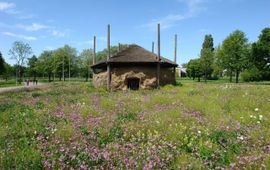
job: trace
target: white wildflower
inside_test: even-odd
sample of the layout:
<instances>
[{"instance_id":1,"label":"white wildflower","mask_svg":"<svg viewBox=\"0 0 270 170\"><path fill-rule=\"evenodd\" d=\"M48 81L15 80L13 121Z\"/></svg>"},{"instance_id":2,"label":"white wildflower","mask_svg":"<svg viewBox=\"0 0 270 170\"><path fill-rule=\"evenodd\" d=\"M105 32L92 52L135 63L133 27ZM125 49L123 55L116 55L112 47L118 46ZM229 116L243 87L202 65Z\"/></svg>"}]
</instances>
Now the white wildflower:
<instances>
[{"instance_id":1,"label":"white wildflower","mask_svg":"<svg viewBox=\"0 0 270 170\"><path fill-rule=\"evenodd\" d=\"M245 137L241 136L239 137L238 138L238 139L243 140L245 139L243 138Z\"/></svg>"},{"instance_id":2,"label":"white wildflower","mask_svg":"<svg viewBox=\"0 0 270 170\"><path fill-rule=\"evenodd\" d=\"M257 108L253 109L257 112L260 110Z\"/></svg>"},{"instance_id":3,"label":"white wildflower","mask_svg":"<svg viewBox=\"0 0 270 170\"><path fill-rule=\"evenodd\" d=\"M264 115L259 115L259 120L262 120L263 116Z\"/></svg>"},{"instance_id":4,"label":"white wildflower","mask_svg":"<svg viewBox=\"0 0 270 170\"><path fill-rule=\"evenodd\" d=\"M257 124L260 124L262 122L258 121L257 120Z\"/></svg>"},{"instance_id":5,"label":"white wildflower","mask_svg":"<svg viewBox=\"0 0 270 170\"><path fill-rule=\"evenodd\" d=\"M202 131L198 130L198 134L201 134L201 132Z\"/></svg>"}]
</instances>

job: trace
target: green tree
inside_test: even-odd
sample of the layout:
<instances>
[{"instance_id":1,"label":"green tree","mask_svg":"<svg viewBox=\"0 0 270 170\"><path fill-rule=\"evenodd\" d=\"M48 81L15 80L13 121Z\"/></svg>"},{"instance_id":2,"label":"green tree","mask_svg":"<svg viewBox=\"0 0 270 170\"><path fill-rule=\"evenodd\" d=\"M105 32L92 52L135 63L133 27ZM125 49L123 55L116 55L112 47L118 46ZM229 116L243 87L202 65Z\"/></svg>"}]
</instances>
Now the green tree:
<instances>
[{"instance_id":1,"label":"green tree","mask_svg":"<svg viewBox=\"0 0 270 170\"><path fill-rule=\"evenodd\" d=\"M52 55L52 51L45 51L41 53L38 59L35 64L35 69L37 74L38 73L41 75L46 76L44 75L48 76L48 79L50 83L53 74L54 68L54 59Z\"/></svg>"},{"instance_id":2,"label":"green tree","mask_svg":"<svg viewBox=\"0 0 270 170\"><path fill-rule=\"evenodd\" d=\"M32 57L28 59L28 69L27 67L28 71L28 74L31 78L32 76L34 80L36 80L37 74L38 73L37 70L37 63L38 59L34 54Z\"/></svg>"},{"instance_id":3,"label":"green tree","mask_svg":"<svg viewBox=\"0 0 270 170\"><path fill-rule=\"evenodd\" d=\"M199 83L200 81L201 76L202 78L203 73L200 62L200 59L193 59L189 61L187 65L187 71L186 69L188 77L192 78L194 81L196 77L197 78L198 78Z\"/></svg>"},{"instance_id":4,"label":"green tree","mask_svg":"<svg viewBox=\"0 0 270 170\"><path fill-rule=\"evenodd\" d=\"M107 57L107 55L108 51L106 47L105 49L97 53L97 55L96 62L100 61L100 60L108 58ZM110 51L112 57L113 56L118 53L119 49L119 47L117 46L111 46L111 47ZM120 48L120 50L124 50L124 49L128 48L129 45L125 44L122 44Z\"/></svg>"},{"instance_id":5,"label":"green tree","mask_svg":"<svg viewBox=\"0 0 270 170\"><path fill-rule=\"evenodd\" d=\"M90 68L91 65L93 65L93 50L91 49L84 49L80 54L78 64L80 73L86 78L86 81L88 81L88 79L92 74L92 70Z\"/></svg>"},{"instance_id":6,"label":"green tree","mask_svg":"<svg viewBox=\"0 0 270 170\"><path fill-rule=\"evenodd\" d=\"M67 77L71 77L71 76L76 74L77 67L76 63L77 59L77 51L76 49L69 46L70 45L65 45L65 46L54 51L53 52L53 58L54 74L58 75L59 79L65 81L66 76Z\"/></svg>"},{"instance_id":7,"label":"green tree","mask_svg":"<svg viewBox=\"0 0 270 170\"><path fill-rule=\"evenodd\" d=\"M262 79L267 80L269 80L270 78L270 28L267 28L263 29L261 34L257 42L252 44L252 54L250 58L250 63L253 67L254 65L260 73ZM254 71L254 68L253 69Z\"/></svg>"},{"instance_id":8,"label":"green tree","mask_svg":"<svg viewBox=\"0 0 270 170\"><path fill-rule=\"evenodd\" d=\"M213 67L213 75L215 79L216 77L216 79L223 76L223 72L225 68L223 67L221 57L219 56L223 55L219 52L222 52L221 47L222 46L217 46L215 50L214 51L214 59L212 67Z\"/></svg>"},{"instance_id":9,"label":"green tree","mask_svg":"<svg viewBox=\"0 0 270 170\"><path fill-rule=\"evenodd\" d=\"M0 53L0 75L2 75L4 73L5 69L5 61L3 57L1 51Z\"/></svg>"},{"instance_id":10,"label":"green tree","mask_svg":"<svg viewBox=\"0 0 270 170\"><path fill-rule=\"evenodd\" d=\"M23 74L23 67L25 63L25 60L30 56L28 55L32 54L32 49L29 44L25 43L21 41L15 41L13 44L12 48L9 50L9 54L11 57L12 60L13 58L16 62L17 67L18 65L16 72L16 84L17 82L17 76L19 79L19 83L21 83Z\"/></svg>"},{"instance_id":11,"label":"green tree","mask_svg":"<svg viewBox=\"0 0 270 170\"><path fill-rule=\"evenodd\" d=\"M68 76L70 80L70 76L71 77L74 72L75 74L76 66L76 62L77 52L76 48L74 48L68 45L65 45L63 48L63 50L65 54L65 56L68 62L66 68L67 66L67 73L66 73Z\"/></svg>"},{"instance_id":12,"label":"green tree","mask_svg":"<svg viewBox=\"0 0 270 170\"><path fill-rule=\"evenodd\" d=\"M214 49L214 45L212 35L205 35L205 38L202 47L200 55L200 62L202 71L203 71L205 83L207 80L211 75L213 71L214 53L213 54Z\"/></svg>"},{"instance_id":13,"label":"green tree","mask_svg":"<svg viewBox=\"0 0 270 170\"><path fill-rule=\"evenodd\" d=\"M3 79L7 80L6 81L15 74L15 72L14 67L13 67L7 63L5 63L4 66L5 68L3 73L2 74Z\"/></svg>"},{"instance_id":14,"label":"green tree","mask_svg":"<svg viewBox=\"0 0 270 170\"><path fill-rule=\"evenodd\" d=\"M239 81L239 75L242 70L246 68L247 64L247 60L250 52L250 47L248 43L248 40L243 32L239 30L237 30L232 33L223 41L221 49L221 58L225 68L229 71L230 75L230 81L232 78L232 73L235 72L236 78L236 83L240 82Z\"/></svg>"}]
</instances>

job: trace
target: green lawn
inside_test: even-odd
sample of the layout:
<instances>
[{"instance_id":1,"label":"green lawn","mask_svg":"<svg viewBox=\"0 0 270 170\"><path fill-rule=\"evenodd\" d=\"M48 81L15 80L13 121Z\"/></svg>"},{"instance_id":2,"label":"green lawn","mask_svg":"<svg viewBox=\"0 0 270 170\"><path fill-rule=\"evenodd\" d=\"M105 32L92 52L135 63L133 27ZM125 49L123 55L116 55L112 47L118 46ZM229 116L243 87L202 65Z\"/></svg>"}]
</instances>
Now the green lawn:
<instances>
[{"instance_id":1,"label":"green lawn","mask_svg":"<svg viewBox=\"0 0 270 170\"><path fill-rule=\"evenodd\" d=\"M0 88L10 87L23 86L24 86L24 85L23 81L21 84L17 84L16 86L16 80L14 77L13 79L9 79L8 81L1 79L0 80ZM85 82L85 78L71 78L70 80L67 78L66 77L65 83L68 82ZM39 84L40 83L47 83L49 82L47 77L45 78L46 77L42 78L44 77L38 77L37 79ZM57 79L56 77L55 82L63 82L61 81L60 81L58 77Z\"/></svg>"},{"instance_id":2,"label":"green lawn","mask_svg":"<svg viewBox=\"0 0 270 170\"><path fill-rule=\"evenodd\" d=\"M16 86L16 81L14 80L16 79L12 79L7 81L5 80L0 80L0 88L11 87L12 87ZM17 86L22 86L24 84L18 84Z\"/></svg>"},{"instance_id":3,"label":"green lawn","mask_svg":"<svg viewBox=\"0 0 270 170\"><path fill-rule=\"evenodd\" d=\"M245 84L198 83L188 80L180 80L183 86L167 86L157 90L145 91L145 90L126 92L121 91L109 93L102 89L94 89L90 83L55 83L48 89L21 92L17 93L0 93L0 169L63 169L78 168L101 169L217 169L225 168L232 169L251 169L270 168L270 86L265 85Z\"/></svg>"}]
</instances>

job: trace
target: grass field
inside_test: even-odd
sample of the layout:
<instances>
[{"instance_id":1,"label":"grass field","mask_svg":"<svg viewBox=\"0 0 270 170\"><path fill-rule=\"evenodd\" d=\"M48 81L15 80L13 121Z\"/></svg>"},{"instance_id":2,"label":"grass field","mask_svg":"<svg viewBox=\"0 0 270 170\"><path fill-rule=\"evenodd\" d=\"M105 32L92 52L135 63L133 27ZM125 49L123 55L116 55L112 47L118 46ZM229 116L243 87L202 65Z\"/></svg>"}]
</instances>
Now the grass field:
<instances>
[{"instance_id":1,"label":"grass field","mask_svg":"<svg viewBox=\"0 0 270 170\"><path fill-rule=\"evenodd\" d=\"M94 89L90 83L54 83L48 89L23 91L19 93L0 93L0 169L68 169L72 167L76 169L168 169L219 169L223 168L234 169L270 169L270 86L265 85L245 84L195 83L191 81L183 81L182 86L165 86L159 90L145 91L115 92L109 93L102 89Z\"/></svg>"}]
</instances>

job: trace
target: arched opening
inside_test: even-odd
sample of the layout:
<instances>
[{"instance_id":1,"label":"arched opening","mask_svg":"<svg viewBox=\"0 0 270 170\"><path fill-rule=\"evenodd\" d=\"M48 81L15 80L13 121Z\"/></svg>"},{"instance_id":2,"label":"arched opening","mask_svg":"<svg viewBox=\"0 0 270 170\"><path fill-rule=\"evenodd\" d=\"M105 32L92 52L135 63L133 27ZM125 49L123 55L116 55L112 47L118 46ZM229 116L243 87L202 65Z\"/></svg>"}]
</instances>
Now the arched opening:
<instances>
[{"instance_id":1,"label":"arched opening","mask_svg":"<svg viewBox=\"0 0 270 170\"><path fill-rule=\"evenodd\" d=\"M128 89L133 90L138 90L139 88L140 83L140 79L138 78L129 78L128 77L127 82Z\"/></svg>"}]
</instances>

